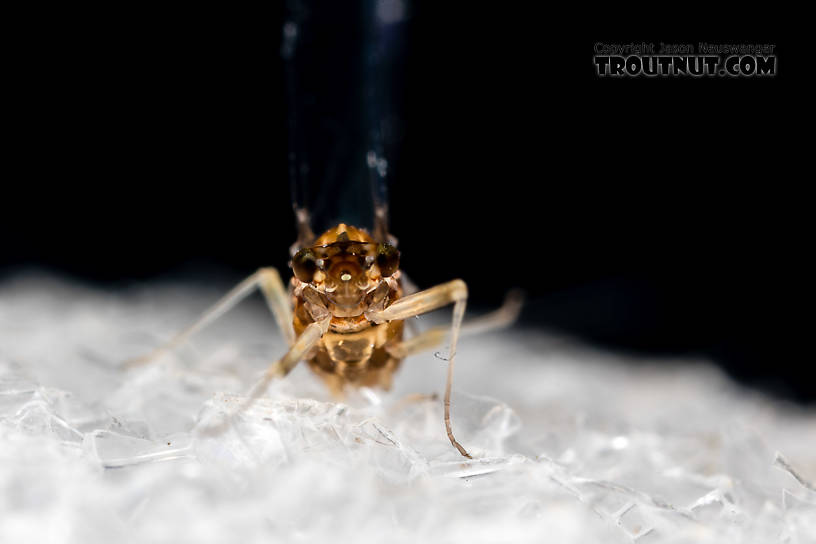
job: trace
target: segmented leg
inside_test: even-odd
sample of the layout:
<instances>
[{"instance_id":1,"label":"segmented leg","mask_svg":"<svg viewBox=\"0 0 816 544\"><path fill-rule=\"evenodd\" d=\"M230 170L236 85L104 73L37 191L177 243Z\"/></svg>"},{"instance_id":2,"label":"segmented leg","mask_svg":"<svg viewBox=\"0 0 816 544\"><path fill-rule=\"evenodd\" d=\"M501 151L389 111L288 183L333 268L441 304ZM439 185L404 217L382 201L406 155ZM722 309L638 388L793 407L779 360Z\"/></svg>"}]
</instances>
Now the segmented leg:
<instances>
[{"instance_id":1,"label":"segmented leg","mask_svg":"<svg viewBox=\"0 0 816 544\"><path fill-rule=\"evenodd\" d=\"M464 320L461 327L460 333L462 337L475 334L479 334L506 327L516 321L523 305L523 294L517 290L512 290L507 294L501 307L494 311L477 318ZM446 326L439 326L426 330L407 340L390 345L385 349L394 357L400 359L435 348L442 344L450 329Z\"/></svg>"},{"instance_id":2,"label":"segmented leg","mask_svg":"<svg viewBox=\"0 0 816 544\"><path fill-rule=\"evenodd\" d=\"M451 426L450 417L450 401L456 348L466 304L468 292L466 284L461 280L454 280L411 295L398 300L383 310L378 311L366 312L366 317L371 321L378 323L399 319L405 319L432 311L452 303L454 304L451 329L450 348L444 403L444 419L447 435L451 443L463 456L471 458L470 455L454 437Z\"/></svg>"},{"instance_id":3,"label":"segmented leg","mask_svg":"<svg viewBox=\"0 0 816 544\"><path fill-rule=\"evenodd\" d=\"M264 295L268 305L289 346L295 342L295 333L293 327L289 296L278 272L274 267L262 268L241 282L211 307L195 322L168 341L145 356L129 360L125 364L128 368L148 363L160 355L179 346L191 336L216 320L253 292L256 287L260 287Z\"/></svg>"},{"instance_id":4,"label":"segmented leg","mask_svg":"<svg viewBox=\"0 0 816 544\"><path fill-rule=\"evenodd\" d=\"M262 377L254 384L247 396L249 403L261 394L272 379L285 377L320 340L323 335L328 330L331 319L331 314L321 321L312 323L306 327L284 356L269 366Z\"/></svg>"},{"instance_id":5,"label":"segmented leg","mask_svg":"<svg viewBox=\"0 0 816 544\"><path fill-rule=\"evenodd\" d=\"M400 277L400 281L403 291L403 296L411 295L420 291L419 287L407 276L404 270L399 271ZM417 323L413 320L406 320L404 323L405 327L410 331L410 337L413 338L420 335L421 333Z\"/></svg>"},{"instance_id":6,"label":"segmented leg","mask_svg":"<svg viewBox=\"0 0 816 544\"><path fill-rule=\"evenodd\" d=\"M270 365L259 380L252 386L243 400L228 413L226 417L211 421L199 428L200 433L212 435L220 434L229 426L234 418L247 408L262 395L270 381L276 378L283 378L297 365L320 340L322 336L328 329L331 319L331 314L322 320L308 325L283 357Z\"/></svg>"}]
</instances>

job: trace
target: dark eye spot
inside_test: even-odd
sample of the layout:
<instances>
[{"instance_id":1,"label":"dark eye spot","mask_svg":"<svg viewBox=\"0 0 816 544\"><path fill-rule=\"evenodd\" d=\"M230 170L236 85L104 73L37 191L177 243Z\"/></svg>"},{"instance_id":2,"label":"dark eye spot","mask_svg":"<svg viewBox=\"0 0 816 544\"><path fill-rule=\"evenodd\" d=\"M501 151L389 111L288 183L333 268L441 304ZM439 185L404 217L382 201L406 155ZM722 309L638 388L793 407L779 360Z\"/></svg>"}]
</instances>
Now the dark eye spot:
<instances>
[{"instance_id":1,"label":"dark eye spot","mask_svg":"<svg viewBox=\"0 0 816 544\"><path fill-rule=\"evenodd\" d=\"M292 266L294 274L299 280L306 283L311 282L317 269L316 257L313 250L310 248L303 248L296 253L292 261Z\"/></svg>"},{"instance_id":2,"label":"dark eye spot","mask_svg":"<svg viewBox=\"0 0 816 544\"><path fill-rule=\"evenodd\" d=\"M400 253L395 247L386 243L378 244L376 261L382 277L390 276L398 270L399 266Z\"/></svg>"}]
</instances>

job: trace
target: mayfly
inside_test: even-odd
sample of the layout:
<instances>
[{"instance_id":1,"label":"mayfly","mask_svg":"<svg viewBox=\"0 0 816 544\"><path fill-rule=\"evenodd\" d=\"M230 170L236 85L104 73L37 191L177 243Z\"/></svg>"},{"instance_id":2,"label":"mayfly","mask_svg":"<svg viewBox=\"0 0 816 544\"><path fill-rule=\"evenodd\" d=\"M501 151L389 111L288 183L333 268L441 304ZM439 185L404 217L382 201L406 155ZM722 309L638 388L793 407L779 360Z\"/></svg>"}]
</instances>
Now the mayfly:
<instances>
[{"instance_id":1,"label":"mayfly","mask_svg":"<svg viewBox=\"0 0 816 544\"><path fill-rule=\"evenodd\" d=\"M287 286L276 268L262 268L240 283L202 315L198 320L148 356L132 361L135 365L151 360L159 353L175 347L218 318L256 289L260 289L288 345L288 351L270 366L249 395L250 400L262 393L270 380L284 377L301 361L306 361L311 369L321 377L334 395L341 397L346 386L390 388L394 373L406 356L435 348L448 339L447 374L444 398L444 425L451 444L465 457L471 456L453 435L450 414L450 400L457 344L461 330L475 331L506 325L516 318L521 304L520 297L512 292L500 310L462 326L469 289L463 280L457 279L418 292L400 270L400 255L395 238L389 232L388 209L385 193L385 161L382 150L382 139L377 130L369 130L365 163L368 167L373 207L373 229L339 222L319 235L314 234L309 208L303 196L305 181L297 178L305 169L296 164L291 169L297 240L290 248L292 277ZM451 327L435 327L407 339L404 334L406 320L449 305L453 306ZM282 51L289 73L293 70L294 41L304 25L302 19L284 26L284 44ZM292 113L298 109L290 103L290 140L298 142L293 133L298 129ZM297 97L291 86L296 74L287 73L291 103ZM289 159L299 162L303 154L293 149ZM371 92L368 103L375 105L378 92Z\"/></svg>"},{"instance_id":2,"label":"mayfly","mask_svg":"<svg viewBox=\"0 0 816 544\"><path fill-rule=\"evenodd\" d=\"M262 268L236 286L189 327L146 357L134 360L132 365L147 362L162 352L178 346L193 334L211 323L259 287L290 349L268 368L251 397L263 390L271 379L283 378L303 359L321 377L334 395L341 397L345 386L390 388L393 376L404 357L438 347L450 331L447 376L444 399L444 424L450 442L463 456L471 457L453 435L450 416L450 401L457 342L461 331L468 292L465 282L459 279L406 295L402 274L399 269L400 252L386 239L371 235L365 230L341 223L319 236L310 235L299 240L291 262L293 276L287 288L276 268ZM476 332L508 325L516 319L521 305L520 295L512 291L502 307L494 312L464 325L465 331ZM453 304L452 326L432 328L408 339L404 338L404 320ZM309 216L302 208L298 214L302 234L312 232L303 220Z\"/></svg>"}]
</instances>

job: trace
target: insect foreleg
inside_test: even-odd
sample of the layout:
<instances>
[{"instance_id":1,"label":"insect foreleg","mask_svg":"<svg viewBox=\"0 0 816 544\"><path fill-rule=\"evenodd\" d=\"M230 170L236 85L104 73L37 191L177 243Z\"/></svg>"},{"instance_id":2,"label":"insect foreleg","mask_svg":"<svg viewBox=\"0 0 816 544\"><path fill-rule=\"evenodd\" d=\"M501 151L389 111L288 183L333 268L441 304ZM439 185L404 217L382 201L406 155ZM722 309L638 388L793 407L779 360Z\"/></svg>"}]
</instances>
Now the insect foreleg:
<instances>
[{"instance_id":1,"label":"insect foreleg","mask_svg":"<svg viewBox=\"0 0 816 544\"><path fill-rule=\"evenodd\" d=\"M292 323L292 316L287 292L276 268L269 267L260 269L237 285L205 312L192 324L177 334L168 341L145 356L127 361L125 365L131 367L151 362L160 355L177 347L183 343L191 336L216 320L253 292L255 288L260 287L266 299L267 303L287 341L287 345L292 345L296 339Z\"/></svg>"},{"instance_id":2,"label":"insect foreleg","mask_svg":"<svg viewBox=\"0 0 816 544\"><path fill-rule=\"evenodd\" d=\"M450 339L450 353L448 359L448 368L444 402L444 419L447 435L451 443L464 457L472 458L468 453L454 437L451 426L450 417L450 402L456 347L460 331L468 294L466 284L461 280L457 279L405 297L396 301L385 309L366 313L366 318L376 323L412 317L432 311L452 303L454 304Z\"/></svg>"},{"instance_id":3,"label":"insect foreleg","mask_svg":"<svg viewBox=\"0 0 816 544\"><path fill-rule=\"evenodd\" d=\"M509 326L518 318L523 302L523 296L519 290L511 290L507 295L501 307L485 315L463 321L460 332L462 337L491 331ZM438 326L426 330L407 340L390 345L386 349L393 357L402 359L411 355L434 349L441 345L450 331L450 326Z\"/></svg>"}]
</instances>

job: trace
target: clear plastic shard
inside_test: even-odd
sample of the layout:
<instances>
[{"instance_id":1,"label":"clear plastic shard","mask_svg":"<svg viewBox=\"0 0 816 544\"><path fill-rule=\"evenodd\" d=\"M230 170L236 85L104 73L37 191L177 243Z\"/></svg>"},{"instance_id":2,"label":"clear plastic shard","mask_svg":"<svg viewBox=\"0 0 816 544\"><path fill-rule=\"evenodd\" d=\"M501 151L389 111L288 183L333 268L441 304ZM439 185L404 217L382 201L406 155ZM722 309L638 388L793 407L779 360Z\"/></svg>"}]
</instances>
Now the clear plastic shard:
<instances>
[{"instance_id":1,"label":"clear plastic shard","mask_svg":"<svg viewBox=\"0 0 816 544\"><path fill-rule=\"evenodd\" d=\"M459 477L487 474L518 460L503 456L502 442L518 428L517 418L508 407L490 399L461 396L456 405L465 405L457 427L479 458L475 460L464 459L450 446L442 426L442 408L439 399L432 397L407 397L399 399L387 394L374 404L355 407L340 403L294 398L263 398L248 402L247 397L219 394L205 404L193 431L195 450L200 459L235 470L279 465L313 455L331 458L332 463L351 467L364 460L384 477L394 481L407 480L429 473Z\"/></svg>"},{"instance_id":2,"label":"clear plastic shard","mask_svg":"<svg viewBox=\"0 0 816 544\"><path fill-rule=\"evenodd\" d=\"M338 402L302 364L285 380L270 384L260 399L247 403L245 391L285 346L260 300L248 301L191 343L147 367L124 371L120 362L144 352L183 326L222 291L179 285L113 296L47 278L19 277L0 287L0 542L223 541L446 542L808 543L816 536L816 413L740 389L709 365L691 361L629 361L541 331L519 330L462 339L459 349L452 415L454 432L475 458L465 460L449 444L441 419L445 364L430 354L405 360L391 391L359 390Z\"/></svg>"}]
</instances>

